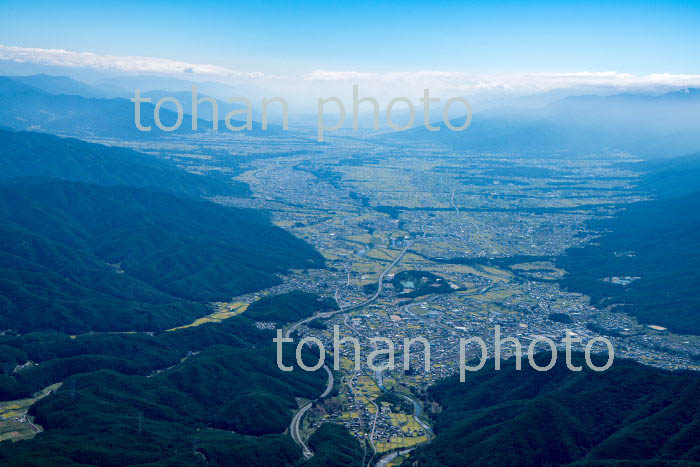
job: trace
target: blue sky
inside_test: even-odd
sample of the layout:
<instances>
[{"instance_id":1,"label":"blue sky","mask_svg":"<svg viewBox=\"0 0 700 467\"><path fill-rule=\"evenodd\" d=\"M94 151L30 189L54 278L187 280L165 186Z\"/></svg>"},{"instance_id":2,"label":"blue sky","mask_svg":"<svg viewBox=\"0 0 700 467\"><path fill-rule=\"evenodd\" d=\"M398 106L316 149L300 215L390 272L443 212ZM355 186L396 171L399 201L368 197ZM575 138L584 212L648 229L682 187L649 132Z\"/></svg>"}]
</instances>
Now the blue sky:
<instances>
[{"instance_id":1,"label":"blue sky","mask_svg":"<svg viewBox=\"0 0 700 467\"><path fill-rule=\"evenodd\" d=\"M11 46L54 48L114 55L140 55L199 63L209 63L247 71L324 70L400 71L425 70L507 72L616 71L631 73L700 74L700 2L508 2L496 4L481 2L403 2L401 7L375 2L358 3L286 2L147 2L36 2L0 1L0 44Z\"/></svg>"}]
</instances>

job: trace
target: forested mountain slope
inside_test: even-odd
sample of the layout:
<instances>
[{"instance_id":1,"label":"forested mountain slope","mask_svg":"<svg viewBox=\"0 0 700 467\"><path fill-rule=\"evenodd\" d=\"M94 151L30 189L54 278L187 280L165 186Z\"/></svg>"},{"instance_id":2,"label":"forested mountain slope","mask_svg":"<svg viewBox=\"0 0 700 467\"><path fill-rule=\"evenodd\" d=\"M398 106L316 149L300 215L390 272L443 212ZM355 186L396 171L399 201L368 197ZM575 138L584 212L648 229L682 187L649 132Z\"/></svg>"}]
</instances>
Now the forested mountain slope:
<instances>
[{"instance_id":1,"label":"forested mountain slope","mask_svg":"<svg viewBox=\"0 0 700 467\"><path fill-rule=\"evenodd\" d=\"M653 200L634 203L612 218L589 223L589 227L604 233L595 242L582 248L570 249L565 256L558 258L557 264L569 272L562 281L563 287L590 295L594 302L602 306L613 304L621 305L620 310L634 315L643 322L663 326L680 333L700 333L700 209L700 186L700 154L672 160L646 164L647 173L640 180L639 189L653 196ZM610 282L611 277L631 278L627 286Z\"/></svg>"},{"instance_id":2,"label":"forested mountain slope","mask_svg":"<svg viewBox=\"0 0 700 467\"><path fill-rule=\"evenodd\" d=\"M323 259L310 246L279 228L271 226L266 215L256 211L224 207L210 202L180 198L166 193L127 187L107 187L50 179L22 179L0 186L0 225L4 230L2 249L2 279L5 291L0 318L3 327L24 331L52 329L74 332L90 330L155 330L182 324L203 313L193 302L225 301L234 296L279 283L274 274L288 269L323 266Z\"/></svg>"},{"instance_id":3,"label":"forested mountain slope","mask_svg":"<svg viewBox=\"0 0 700 467\"><path fill-rule=\"evenodd\" d=\"M247 184L233 180L225 181L189 173L164 160L128 149L89 143L71 138L61 138L49 134L33 132L18 132L0 129L0 158L3 164L3 169L0 173L0 181L7 180L18 177L51 177L108 186L115 185L123 185L154 188L190 197L225 195L234 196L245 196L251 194Z\"/></svg>"},{"instance_id":4,"label":"forested mountain slope","mask_svg":"<svg viewBox=\"0 0 700 467\"><path fill-rule=\"evenodd\" d=\"M700 465L700 446L696 443L700 433L700 375L691 372L671 373L630 361L616 360L611 368L602 372L593 372L586 367L581 354L574 357L574 364L585 366L582 372L569 371L562 355L553 369L546 372L536 372L525 361L521 371L516 371L512 360L497 372L489 361L483 370L471 374L463 384L455 377L442 381L430 389L430 396L442 406L442 412L436 415L434 429L437 436L430 444L417 450L405 464L425 466L489 466L594 465L682 465ZM549 355L540 355L542 367L549 361Z\"/></svg>"}]
</instances>

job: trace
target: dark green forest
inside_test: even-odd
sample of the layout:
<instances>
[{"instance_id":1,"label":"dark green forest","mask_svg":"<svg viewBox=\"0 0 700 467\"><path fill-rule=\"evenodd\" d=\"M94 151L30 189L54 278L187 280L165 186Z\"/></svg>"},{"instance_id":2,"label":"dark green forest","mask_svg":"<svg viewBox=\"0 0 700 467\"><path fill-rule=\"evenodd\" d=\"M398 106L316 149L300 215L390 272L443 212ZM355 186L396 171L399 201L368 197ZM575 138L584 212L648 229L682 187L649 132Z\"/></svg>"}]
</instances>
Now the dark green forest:
<instances>
[{"instance_id":1,"label":"dark green forest","mask_svg":"<svg viewBox=\"0 0 700 467\"><path fill-rule=\"evenodd\" d=\"M248 193L235 184L194 175L153 157L131 151L35 133L0 131L0 154L7 165L0 180L0 286L4 292L0 298L0 328L23 332L51 330L73 333L92 331L156 331L186 324L210 312L204 303L218 301L280 283L275 274L292 268L323 267L323 258L309 245L271 224L265 212L221 206L200 198L204 195Z\"/></svg>"},{"instance_id":2,"label":"dark green forest","mask_svg":"<svg viewBox=\"0 0 700 467\"><path fill-rule=\"evenodd\" d=\"M417 449L403 465L438 466L530 466L575 464L580 465L643 465L643 459L651 465L673 465L670 461L677 461L679 465L700 465L700 445L696 442L700 436L700 376L692 372L668 372L629 361L617 360L609 370L597 373L586 368L582 355L575 353L572 363L585 366L582 372L572 372L566 367L564 358L559 358L556 366L548 372L537 372L526 364L517 372L513 360L496 372L489 363L462 383L455 377L441 381L429 390L429 398L441 405L442 411L433 415L436 438L428 445ZM550 355L538 355L541 366L549 362Z\"/></svg>"},{"instance_id":3,"label":"dark green forest","mask_svg":"<svg viewBox=\"0 0 700 467\"><path fill-rule=\"evenodd\" d=\"M675 332L700 334L700 209L700 187L696 184L700 173L700 154L670 161L649 163L641 167L648 170L639 182L639 188L655 198L633 204L610 219L590 221L588 227L593 230L603 232L598 240L582 248L569 249L564 257L557 257L557 265L569 272L562 280L563 287L589 295L599 306L616 305L621 306L620 310L636 316L641 322L664 326ZM634 280L625 286L602 280L612 277L628 277Z\"/></svg>"},{"instance_id":4,"label":"dark green forest","mask_svg":"<svg viewBox=\"0 0 700 467\"><path fill-rule=\"evenodd\" d=\"M0 131L0 154L7 165L0 179L0 329L0 399L11 400L28 397L51 384L62 382L60 390L33 405L29 414L46 430L34 439L3 444L0 459L2 465L293 465L301 461L301 451L285 432L300 398L314 399L324 390L326 373L280 372L276 365L271 332L258 330L246 316L172 331L163 331L211 312L206 304L280 283L275 274L291 268L323 267L323 259L312 247L271 224L265 212L219 206L200 197L216 195L248 195L247 186L237 182L215 181L182 171L166 162L136 152L35 133ZM331 306L318 296L299 292L267 299L262 310L272 316L284 316L291 308L312 312Z\"/></svg>"},{"instance_id":5,"label":"dark green forest","mask_svg":"<svg viewBox=\"0 0 700 467\"><path fill-rule=\"evenodd\" d=\"M0 326L21 331L52 329L75 333L90 330L156 330L183 324L205 313L195 302L225 301L233 296L274 285L280 281L272 274L292 268L319 267L324 261L311 247L279 228L271 226L266 216L257 211L224 207L209 202L176 197L166 193L128 187L101 187L80 183L41 179L25 180L0 186L0 220L7 235L3 237L3 286L7 291L0 313Z\"/></svg>"},{"instance_id":6,"label":"dark green forest","mask_svg":"<svg viewBox=\"0 0 700 467\"><path fill-rule=\"evenodd\" d=\"M427 271L406 270L398 273L392 278L391 282L396 290L400 293L399 297L408 297L413 298L428 294L439 293L449 293L453 291L449 284L445 279ZM407 287L410 291L403 292Z\"/></svg>"},{"instance_id":7,"label":"dark green forest","mask_svg":"<svg viewBox=\"0 0 700 467\"><path fill-rule=\"evenodd\" d=\"M309 439L309 447L314 451L315 455L304 464L305 467L358 467L363 466L362 462L364 450L356 438L344 426L332 423L323 423L314 433Z\"/></svg>"},{"instance_id":8,"label":"dark green forest","mask_svg":"<svg viewBox=\"0 0 700 467\"><path fill-rule=\"evenodd\" d=\"M32 132L15 132L0 129L0 153L3 163L3 170L0 174L0 182L19 177L49 177L104 186L121 185L155 189L189 197L225 195L232 196L246 196L250 194L250 189L246 184L234 180L222 181L218 179L190 173L182 170L167 160L158 158L128 149L89 143L71 138L60 138L51 134Z\"/></svg>"},{"instance_id":9,"label":"dark green forest","mask_svg":"<svg viewBox=\"0 0 700 467\"><path fill-rule=\"evenodd\" d=\"M322 392L326 381L325 372L282 372L276 367L272 332L258 330L243 314L223 321L151 335L110 333L81 335L74 338L58 333L0 336L0 358L4 374L0 376L0 396L5 400L24 397L49 384L62 381L63 385L57 392L33 405L30 413L47 430L35 439L2 445L0 461L31 465L57 465L80 464L118 465L146 464L191 465L206 461L214 465L292 465L301 458L301 451L284 432L291 420L297 397L315 398ZM38 364L13 373L13 366L28 360ZM312 307L319 303L317 296L309 295L303 306ZM294 357L291 345L284 361L291 364ZM315 357L307 353L310 363Z\"/></svg>"},{"instance_id":10,"label":"dark green forest","mask_svg":"<svg viewBox=\"0 0 700 467\"><path fill-rule=\"evenodd\" d=\"M337 304L332 298L321 298L306 292L294 291L289 293L264 297L250 305L246 312L246 316L257 321L270 322L274 322L284 324L298 321L320 312L335 310L338 308Z\"/></svg>"}]
</instances>

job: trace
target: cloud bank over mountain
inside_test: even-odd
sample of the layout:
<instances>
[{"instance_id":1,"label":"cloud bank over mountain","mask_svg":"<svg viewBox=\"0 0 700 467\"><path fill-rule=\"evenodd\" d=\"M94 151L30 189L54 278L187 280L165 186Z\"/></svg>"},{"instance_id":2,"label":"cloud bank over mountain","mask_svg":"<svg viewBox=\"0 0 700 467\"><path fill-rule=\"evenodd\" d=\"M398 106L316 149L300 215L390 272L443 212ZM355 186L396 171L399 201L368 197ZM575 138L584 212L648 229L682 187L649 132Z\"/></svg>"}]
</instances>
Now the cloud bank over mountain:
<instances>
[{"instance_id":1,"label":"cloud bank over mountain","mask_svg":"<svg viewBox=\"0 0 700 467\"><path fill-rule=\"evenodd\" d=\"M572 94L579 93L610 94L622 92L652 92L661 93L684 88L700 87L700 74L674 74L670 73L634 74L615 71L518 72L496 73L444 70L414 70L382 71L317 69L309 71L302 70L270 73L257 70L239 70L215 64L193 63L165 58L141 56L123 56L57 49L32 48L0 44L0 60L17 65L30 65L60 68L68 74L72 71L85 70L100 73L131 75L154 75L197 82L215 82L231 86L246 92L251 98L278 95L307 104L311 108L315 108L317 98L332 95L347 99L352 97L352 85L357 83L363 96L372 96L383 102L400 95L416 100L423 95L423 89L430 89L432 95L444 98L461 95L484 97L523 96L561 90Z\"/></svg>"}]
</instances>

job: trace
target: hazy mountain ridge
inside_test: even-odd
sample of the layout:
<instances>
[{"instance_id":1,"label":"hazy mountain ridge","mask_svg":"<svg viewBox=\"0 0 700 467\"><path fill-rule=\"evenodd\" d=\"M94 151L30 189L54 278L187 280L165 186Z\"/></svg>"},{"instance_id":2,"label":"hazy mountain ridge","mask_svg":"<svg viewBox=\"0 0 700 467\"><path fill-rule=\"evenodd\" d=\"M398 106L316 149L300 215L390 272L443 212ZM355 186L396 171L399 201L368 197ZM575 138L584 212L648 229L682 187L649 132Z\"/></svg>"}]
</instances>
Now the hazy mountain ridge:
<instances>
[{"instance_id":1,"label":"hazy mountain ridge","mask_svg":"<svg viewBox=\"0 0 700 467\"><path fill-rule=\"evenodd\" d=\"M158 189L192 197L224 195L233 196L246 196L251 192L244 183L233 180L224 182L214 178L188 173L166 160L160 159L128 149L89 143L70 138L61 138L43 133L7 131L0 129L0 155L3 161L3 170L0 174L0 180L30 176L58 178L71 181L77 181L107 186L120 185Z\"/></svg>"},{"instance_id":2,"label":"hazy mountain ridge","mask_svg":"<svg viewBox=\"0 0 700 467\"><path fill-rule=\"evenodd\" d=\"M45 92L57 95L61 94L74 95L90 98L106 98L121 97L115 92L110 92L109 90L98 88L66 76L58 76L41 73L43 74L29 75L6 76L8 78L19 83L36 88Z\"/></svg>"},{"instance_id":3,"label":"hazy mountain ridge","mask_svg":"<svg viewBox=\"0 0 700 467\"><path fill-rule=\"evenodd\" d=\"M38 130L63 135L85 137L108 137L122 139L148 139L166 137L170 135L203 133L212 130L212 122L198 117L196 130L192 130L192 117L183 110L182 123L176 130L167 132L157 127L154 116L155 102L142 102L140 107L141 111L141 126L150 127L150 131L142 131L137 128L135 121L135 104L124 98L95 98L64 94L53 94L4 76L0 76L0 121L12 128L20 130ZM161 123L167 128L177 123L177 113L169 109L164 104L159 113ZM272 135L281 132L281 127L274 125L263 131L259 122L253 121L253 129L244 133L258 135ZM219 131L229 131L224 122L225 113L219 115ZM243 113L232 121L232 125L242 125Z\"/></svg>"},{"instance_id":4,"label":"hazy mountain ridge","mask_svg":"<svg viewBox=\"0 0 700 467\"><path fill-rule=\"evenodd\" d=\"M550 153L579 155L589 153L624 152L646 157L660 157L677 156L694 152L700 149L700 92L695 88L658 95L571 96L561 99L544 107L532 109L494 109L473 115L471 126L463 132L449 131L442 122L434 122L441 130L434 133L421 126L406 131L382 135L378 139L385 141L399 140L445 144L461 151L525 154L545 154ZM464 123L464 117L451 120L453 125L458 126Z\"/></svg>"}]
</instances>

